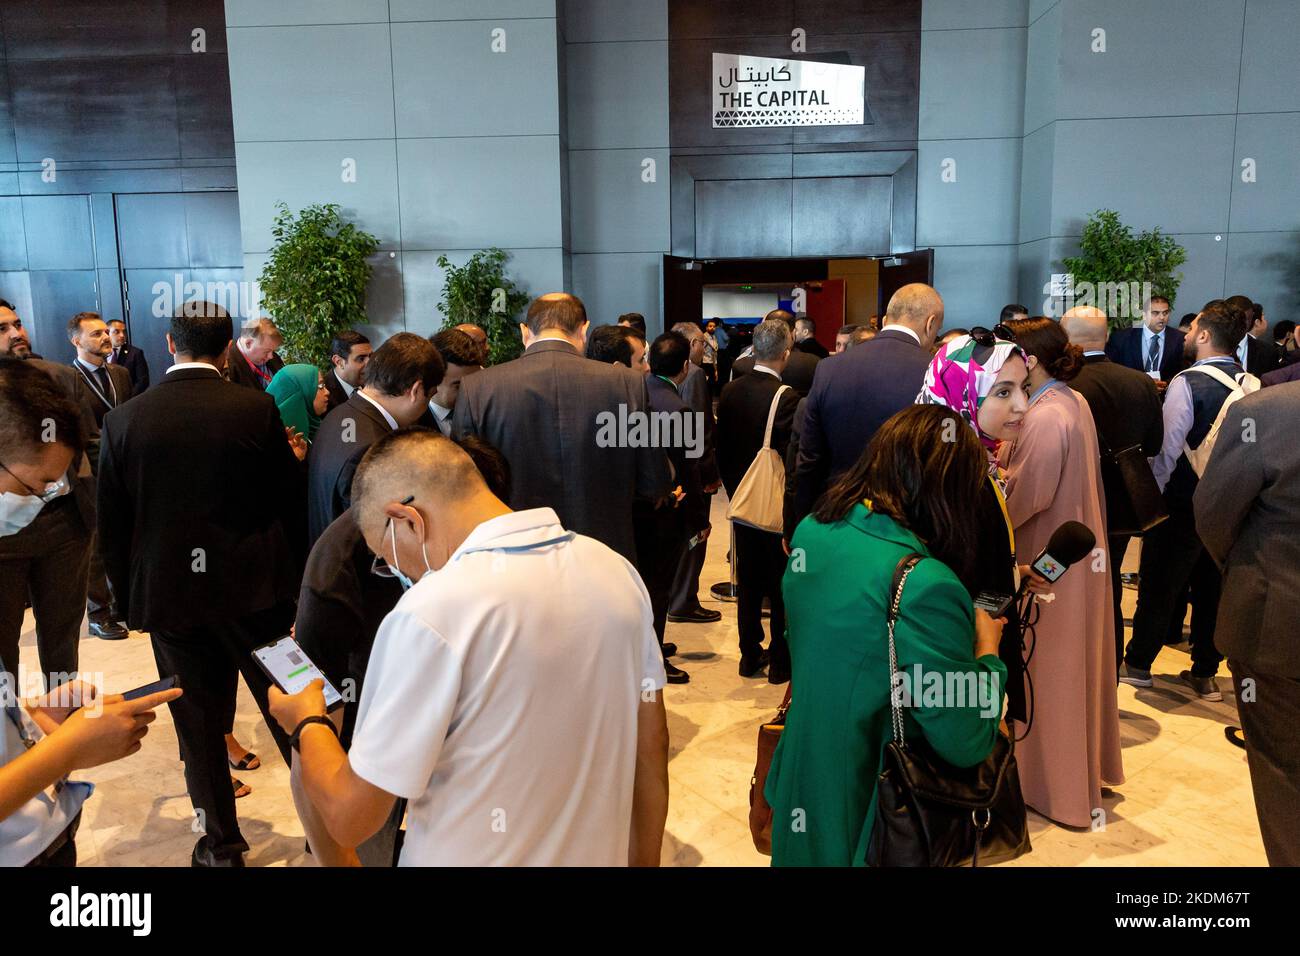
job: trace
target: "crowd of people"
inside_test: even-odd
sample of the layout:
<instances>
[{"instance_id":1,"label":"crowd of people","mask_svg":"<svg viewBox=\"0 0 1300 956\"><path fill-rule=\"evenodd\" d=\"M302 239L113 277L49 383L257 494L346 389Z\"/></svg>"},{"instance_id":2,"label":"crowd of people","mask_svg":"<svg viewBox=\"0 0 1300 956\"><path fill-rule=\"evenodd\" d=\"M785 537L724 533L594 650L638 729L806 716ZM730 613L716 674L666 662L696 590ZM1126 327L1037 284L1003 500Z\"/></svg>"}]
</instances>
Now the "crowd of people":
<instances>
[{"instance_id":1,"label":"crowd of people","mask_svg":"<svg viewBox=\"0 0 1300 956\"><path fill-rule=\"evenodd\" d=\"M944 300L934 288L914 283L895 292L881 320L835 330L833 351L808 318L777 309L762 319L738 356L721 321L681 321L652 339L638 313L592 328L581 300L561 292L535 298L521 324L522 356L489 367L487 334L473 323L373 344L357 330L335 335L326 369L280 359L281 335L269 318L238 326L220 306L194 301L176 310L166 340L174 364L155 379L119 324L82 312L68 322L71 363L36 357L12 304L0 308L0 565L7 585L0 600L0 865L74 865L81 807L93 789L74 773L137 752L159 705L170 708L198 827L194 866L242 866L247 849L235 803L250 788L232 775L261 765L232 735L241 676L291 770L291 792L313 856L321 865L658 865L669 801L666 685L690 682L665 626L720 621L698 596L717 492L725 488L732 519L725 543L735 583L739 678L789 686L789 715L766 782L774 865L864 865L874 826L883 745L891 738L891 667L983 689L976 699L914 695L905 725L956 768L983 762L1001 734L1013 737L1025 804L1065 827L1093 826L1107 789L1123 784L1117 683L1150 688L1160 649L1180 641L1189 604L1191 665L1179 679L1199 700L1222 700L1215 674L1227 658L1265 847L1272 864L1300 864L1300 752L1290 727L1300 712L1300 651L1289 631L1298 599L1279 570L1300 565L1299 455L1283 434L1300 404L1300 335L1280 322L1269 342L1262 307L1243 296L1209 302L1175 330L1169 300L1153 295L1135 327L1118 329L1098 308L1074 307L1059 321L1010 304L991 328L944 329ZM177 685L126 700L77 677L82 617L100 640L148 632L159 674ZM257 662L254 651L288 636L325 678L287 694ZM1117 461L1138 459L1163 506L1162 520L1131 528L1132 488L1114 479ZM1068 521L1094 534L1093 554L1057 577L1037 560ZM1132 636L1125 647L1121 565L1134 536L1142 540ZM41 680L24 680L17 648L27 605L35 617ZM896 567L920 556L897 608L896 662L884 637Z\"/></svg>"}]
</instances>

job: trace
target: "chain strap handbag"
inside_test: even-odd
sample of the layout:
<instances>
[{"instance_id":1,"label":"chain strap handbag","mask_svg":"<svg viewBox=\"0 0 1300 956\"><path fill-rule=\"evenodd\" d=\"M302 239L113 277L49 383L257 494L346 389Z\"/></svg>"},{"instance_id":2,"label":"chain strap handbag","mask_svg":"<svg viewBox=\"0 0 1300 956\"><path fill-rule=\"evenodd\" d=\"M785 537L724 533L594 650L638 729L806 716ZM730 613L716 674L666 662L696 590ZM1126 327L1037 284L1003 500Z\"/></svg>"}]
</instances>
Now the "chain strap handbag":
<instances>
[{"instance_id":1,"label":"chain strap handbag","mask_svg":"<svg viewBox=\"0 0 1300 956\"><path fill-rule=\"evenodd\" d=\"M970 768L954 767L939 757L922 738L905 739L901 686L894 635L905 580L923 556L914 552L901 559L894 572L887 618L891 688L892 739L885 746L883 767L877 781L877 811L867 852L868 866L954 867L1005 862L1031 851L1026 810L1019 783L1013 742L1000 731L989 757Z\"/></svg>"}]
</instances>

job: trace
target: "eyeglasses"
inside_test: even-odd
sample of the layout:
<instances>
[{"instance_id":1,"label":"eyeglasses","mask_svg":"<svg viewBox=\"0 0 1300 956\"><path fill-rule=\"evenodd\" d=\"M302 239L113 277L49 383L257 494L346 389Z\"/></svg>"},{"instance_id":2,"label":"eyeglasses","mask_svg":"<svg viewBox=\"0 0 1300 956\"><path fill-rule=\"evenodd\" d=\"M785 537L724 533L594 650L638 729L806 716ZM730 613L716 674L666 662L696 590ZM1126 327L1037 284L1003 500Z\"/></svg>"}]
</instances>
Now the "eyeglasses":
<instances>
[{"instance_id":1,"label":"eyeglasses","mask_svg":"<svg viewBox=\"0 0 1300 956\"><path fill-rule=\"evenodd\" d=\"M62 478L44 491L39 491L28 484L4 464L0 462L0 469L2 469L22 485L32 495L39 498L45 503L49 503L63 494L67 478Z\"/></svg>"},{"instance_id":2,"label":"eyeglasses","mask_svg":"<svg viewBox=\"0 0 1300 956\"><path fill-rule=\"evenodd\" d=\"M397 577L396 573L387 563L383 556L377 554L372 561L371 574L382 578L393 579ZM387 535L393 520L391 515L385 523L383 535ZM400 502L401 505L410 505L414 499L414 495L409 495ZM394 553L395 551L395 534L394 536Z\"/></svg>"},{"instance_id":3,"label":"eyeglasses","mask_svg":"<svg viewBox=\"0 0 1300 956\"><path fill-rule=\"evenodd\" d=\"M994 347L998 339L1015 343L1015 335L1005 324L1000 323L991 330L978 326L971 329L970 334L972 339L978 344L985 347Z\"/></svg>"}]
</instances>

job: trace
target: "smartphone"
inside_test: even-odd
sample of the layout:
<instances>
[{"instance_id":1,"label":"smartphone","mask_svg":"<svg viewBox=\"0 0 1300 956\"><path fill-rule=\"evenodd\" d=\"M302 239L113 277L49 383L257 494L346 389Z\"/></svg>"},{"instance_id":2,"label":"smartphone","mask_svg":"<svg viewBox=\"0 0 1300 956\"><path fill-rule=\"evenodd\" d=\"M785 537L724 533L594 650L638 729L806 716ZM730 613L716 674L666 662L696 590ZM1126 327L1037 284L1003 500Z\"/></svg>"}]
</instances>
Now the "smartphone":
<instances>
[{"instance_id":1,"label":"smartphone","mask_svg":"<svg viewBox=\"0 0 1300 956\"><path fill-rule=\"evenodd\" d=\"M124 701L129 701L144 697L180 686L179 676L173 675L128 691L122 694Z\"/></svg>"},{"instance_id":2,"label":"smartphone","mask_svg":"<svg viewBox=\"0 0 1300 956\"><path fill-rule=\"evenodd\" d=\"M254 658L262 669L283 693L292 695L300 692L316 679L324 680L324 694L327 710L334 711L343 704L342 696L320 669L314 664L292 637L287 636L257 648L253 652Z\"/></svg>"},{"instance_id":3,"label":"smartphone","mask_svg":"<svg viewBox=\"0 0 1300 956\"><path fill-rule=\"evenodd\" d=\"M1014 596L997 592L981 591L975 599L974 606L986 611L995 619L1003 616L1011 606Z\"/></svg>"}]
</instances>

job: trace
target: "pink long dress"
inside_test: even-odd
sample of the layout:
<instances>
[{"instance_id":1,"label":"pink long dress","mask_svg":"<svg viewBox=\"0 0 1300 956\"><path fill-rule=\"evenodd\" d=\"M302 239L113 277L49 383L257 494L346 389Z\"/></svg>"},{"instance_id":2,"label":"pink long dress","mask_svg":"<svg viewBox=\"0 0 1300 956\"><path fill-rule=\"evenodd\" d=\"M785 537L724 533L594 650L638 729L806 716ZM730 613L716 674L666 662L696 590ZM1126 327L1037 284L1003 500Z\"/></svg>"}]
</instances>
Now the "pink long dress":
<instances>
[{"instance_id":1,"label":"pink long dress","mask_svg":"<svg viewBox=\"0 0 1300 956\"><path fill-rule=\"evenodd\" d=\"M1028 669L1032 682L1032 724L1028 737L1015 746L1025 803L1043 815L1067 826L1089 827L1102 806L1100 788L1124 782L1117 701L1114 628L1099 453L1094 421L1086 400L1063 382L1046 386L1031 404L1017 439L1000 447L999 456L1007 472L1007 505L1015 531L1017 560L1023 564L1036 558L1060 523L1075 519L1093 531L1100 551L1072 566L1055 585L1055 602L1039 604L1036 642ZM1016 724L1017 738L1025 732L1024 724Z\"/></svg>"}]
</instances>

